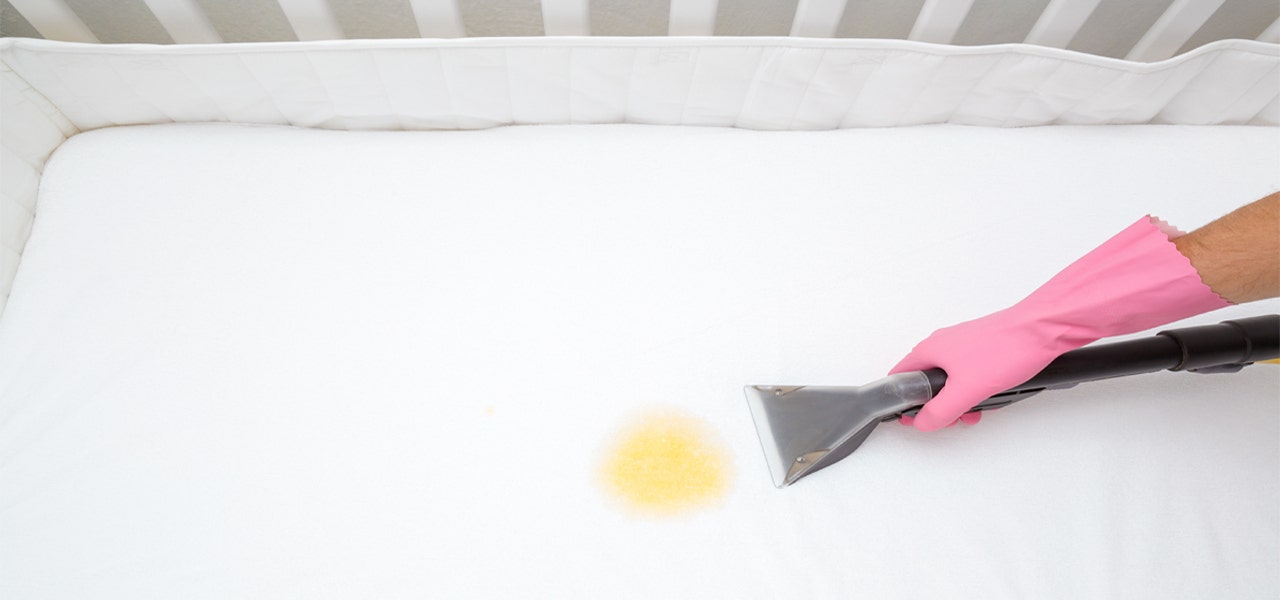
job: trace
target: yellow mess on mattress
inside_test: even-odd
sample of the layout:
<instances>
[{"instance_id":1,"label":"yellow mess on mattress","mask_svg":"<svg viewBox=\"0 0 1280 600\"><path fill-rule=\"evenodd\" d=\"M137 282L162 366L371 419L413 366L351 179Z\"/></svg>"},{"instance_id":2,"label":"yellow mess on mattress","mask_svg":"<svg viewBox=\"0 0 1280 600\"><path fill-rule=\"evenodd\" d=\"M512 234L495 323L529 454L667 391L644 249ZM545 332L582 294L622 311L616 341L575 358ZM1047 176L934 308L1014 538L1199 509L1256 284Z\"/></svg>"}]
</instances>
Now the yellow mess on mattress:
<instances>
[{"instance_id":1,"label":"yellow mess on mattress","mask_svg":"<svg viewBox=\"0 0 1280 600\"><path fill-rule=\"evenodd\" d=\"M699 419L674 411L644 413L623 429L615 439L614 446L607 451L601 468L600 479L607 492L635 512L649 516L675 516L710 504L725 494L732 469L727 453L712 429Z\"/></svg>"}]
</instances>

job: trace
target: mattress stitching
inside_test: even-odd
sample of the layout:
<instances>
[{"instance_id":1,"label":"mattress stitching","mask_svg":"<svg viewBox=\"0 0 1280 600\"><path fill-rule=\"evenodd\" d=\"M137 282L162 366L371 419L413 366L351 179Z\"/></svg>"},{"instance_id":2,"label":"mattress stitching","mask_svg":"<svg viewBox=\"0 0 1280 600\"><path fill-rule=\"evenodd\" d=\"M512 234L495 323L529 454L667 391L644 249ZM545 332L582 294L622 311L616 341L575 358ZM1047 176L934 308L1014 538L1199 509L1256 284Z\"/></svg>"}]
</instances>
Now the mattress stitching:
<instances>
[{"instance_id":1,"label":"mattress stitching","mask_svg":"<svg viewBox=\"0 0 1280 600\"><path fill-rule=\"evenodd\" d=\"M634 81L636 66L639 59L639 48L632 48L632 59L625 90L622 117L623 123L628 123L632 122L629 111L630 109L630 101L634 86Z\"/></svg>"},{"instance_id":2,"label":"mattress stitching","mask_svg":"<svg viewBox=\"0 0 1280 600\"><path fill-rule=\"evenodd\" d=\"M842 128L847 123L863 96L867 85L878 76L883 69L887 59L876 64L874 68L863 79L862 85L858 89L851 99L850 105L841 118L837 123L836 128Z\"/></svg>"},{"instance_id":3,"label":"mattress stitching","mask_svg":"<svg viewBox=\"0 0 1280 600\"><path fill-rule=\"evenodd\" d=\"M175 118L154 101L147 98L139 92L132 81L124 77L120 71L116 66L114 57L105 57L104 61L110 69L115 75L117 80L122 82L127 90L138 99L139 103L150 107L171 123L177 122Z\"/></svg>"},{"instance_id":4,"label":"mattress stitching","mask_svg":"<svg viewBox=\"0 0 1280 600\"><path fill-rule=\"evenodd\" d=\"M757 89L760 78L760 72L763 66L766 52L763 48L760 48L757 57L756 65L751 77L748 81L747 89L742 92L742 99L732 122L734 127L741 127L742 117L750 101L754 96Z\"/></svg>"},{"instance_id":5,"label":"mattress stitching","mask_svg":"<svg viewBox=\"0 0 1280 600\"><path fill-rule=\"evenodd\" d=\"M806 100L813 83L822 71L822 67L826 63L829 53L829 49L823 49L818 61L813 71L807 80L803 88L799 99L793 112L786 125L786 129L790 130L794 130L794 125L805 105Z\"/></svg>"},{"instance_id":6,"label":"mattress stitching","mask_svg":"<svg viewBox=\"0 0 1280 600\"><path fill-rule=\"evenodd\" d=\"M215 95L211 93L202 86L197 78L193 78L184 70L178 66L172 66L172 61L167 61L165 65L170 65L170 71L177 73L187 81L191 87L199 91L204 99L222 114L224 122L233 122L229 112L217 100Z\"/></svg>"},{"instance_id":7,"label":"mattress stitching","mask_svg":"<svg viewBox=\"0 0 1280 600\"><path fill-rule=\"evenodd\" d=\"M452 86L449 81L448 69L445 63L445 56L442 50L437 49L430 53L435 56L439 65L450 117L453 120L456 131L462 129L460 120L456 109L452 90Z\"/></svg>"},{"instance_id":8,"label":"mattress stitching","mask_svg":"<svg viewBox=\"0 0 1280 600\"><path fill-rule=\"evenodd\" d=\"M698 68L700 64L703 50L699 49L692 54L694 54L693 61L687 83L683 100L681 106L681 111L678 120L678 125L685 125L689 103L692 93L693 88L698 77Z\"/></svg>"},{"instance_id":9,"label":"mattress stitching","mask_svg":"<svg viewBox=\"0 0 1280 600\"><path fill-rule=\"evenodd\" d=\"M1091 98L1093 94L1110 87L1113 83L1127 74L1121 73L1113 72L1111 77L1104 82L1091 89L1087 93L1079 95L1074 102L1062 110L1057 113L1049 123L1056 124L1063 124L1061 120L1064 116L1073 112Z\"/></svg>"},{"instance_id":10,"label":"mattress stitching","mask_svg":"<svg viewBox=\"0 0 1280 600\"><path fill-rule=\"evenodd\" d=\"M1192 86L1194 82L1198 79L1219 59L1221 55L1214 55L1203 61L1201 68L1188 78L1182 86L1167 98L1159 108L1144 121L1148 123L1157 121L1168 107ZM1169 74L1157 89L1162 89L1168 85L1173 76Z\"/></svg>"},{"instance_id":11,"label":"mattress stitching","mask_svg":"<svg viewBox=\"0 0 1280 600\"><path fill-rule=\"evenodd\" d=\"M62 135L64 139L80 132L79 127L44 94L36 88L10 65L0 57L0 66L16 80L21 84L21 92L24 98L34 95L39 101L27 101L49 119ZM59 121L70 126L75 131L66 132Z\"/></svg>"},{"instance_id":12,"label":"mattress stitching","mask_svg":"<svg viewBox=\"0 0 1280 600\"><path fill-rule=\"evenodd\" d=\"M1280 93L1276 93L1278 94L1269 102L1263 104L1245 123L1247 124L1251 124L1260 119L1265 111L1273 105L1280 104ZM1271 122L1269 125L1273 126L1277 123ZM1268 125L1268 123L1264 122L1263 125Z\"/></svg>"},{"instance_id":13,"label":"mattress stitching","mask_svg":"<svg viewBox=\"0 0 1280 600\"><path fill-rule=\"evenodd\" d=\"M242 67L254 83L261 89L263 94L269 101L285 125L293 122L277 102L276 97L258 76L243 55L231 55L236 57L238 62Z\"/></svg>"},{"instance_id":14,"label":"mattress stitching","mask_svg":"<svg viewBox=\"0 0 1280 600\"><path fill-rule=\"evenodd\" d=\"M77 90L66 81L56 69L46 70L54 80L62 86L66 93L70 95L75 103L79 104L82 109L91 114L96 116L97 119L105 122L109 126L120 126L121 124L92 109L93 103L86 102L86 98ZM83 131L84 127L71 118L71 116L63 112L64 115L78 130ZM59 107L59 105L49 101L52 106ZM30 85L24 76L23 81ZM42 91L41 96L46 97Z\"/></svg>"},{"instance_id":15,"label":"mattress stitching","mask_svg":"<svg viewBox=\"0 0 1280 600\"><path fill-rule=\"evenodd\" d=\"M1225 106L1211 122L1216 123L1225 123L1226 119L1230 112L1256 89L1269 80L1274 79L1274 75L1280 70L1280 63L1272 66L1250 85L1234 100ZM1271 102L1269 101L1263 103L1261 108L1253 113L1254 117ZM1280 96L1280 92L1272 94L1272 99Z\"/></svg>"},{"instance_id":16,"label":"mattress stitching","mask_svg":"<svg viewBox=\"0 0 1280 600\"><path fill-rule=\"evenodd\" d=\"M519 123L516 117L516 102L514 98L514 91L512 81L512 72L509 48L502 48L503 66L503 78L506 85L506 96L508 100L508 109L507 122L511 124L515 124Z\"/></svg>"},{"instance_id":17,"label":"mattress stitching","mask_svg":"<svg viewBox=\"0 0 1280 600\"><path fill-rule=\"evenodd\" d=\"M574 64L575 50L572 47L567 54L567 63L566 72L567 84L566 88L567 122L570 124L576 124L574 105L574 95L573 91L574 87Z\"/></svg>"},{"instance_id":18,"label":"mattress stitching","mask_svg":"<svg viewBox=\"0 0 1280 600\"><path fill-rule=\"evenodd\" d=\"M379 62L377 53L370 52L366 52L372 65L374 71L377 75L378 84L383 96L387 109L395 119L399 130L407 130L403 118L403 113L395 108L395 104L392 100L390 92L387 86L387 78L383 77L383 72Z\"/></svg>"},{"instance_id":19,"label":"mattress stitching","mask_svg":"<svg viewBox=\"0 0 1280 600\"><path fill-rule=\"evenodd\" d=\"M910 115L913 109L919 104L920 100L928 95L927 93L936 81L940 72L946 64L950 57L944 57L941 62L934 65L925 79L925 81L914 95L910 102L904 103L904 107L893 121L893 126L900 126Z\"/></svg>"},{"instance_id":20,"label":"mattress stitching","mask_svg":"<svg viewBox=\"0 0 1280 600\"><path fill-rule=\"evenodd\" d=\"M1037 97L1046 85L1048 85L1059 73L1065 64L1060 62L1053 68L1045 78L1031 89L1023 93L1021 98L1014 107L1013 110L1007 112L1004 119L1001 124L1002 127L1010 127L1021 110L1031 98Z\"/></svg>"},{"instance_id":21,"label":"mattress stitching","mask_svg":"<svg viewBox=\"0 0 1280 600\"><path fill-rule=\"evenodd\" d=\"M38 163L32 162L32 161L15 151L9 144L0 144L0 148L1 148L9 152L17 160L34 171L38 174L42 172L44 166L44 162ZM63 140L68 139L64 137Z\"/></svg>"},{"instance_id":22,"label":"mattress stitching","mask_svg":"<svg viewBox=\"0 0 1280 600\"><path fill-rule=\"evenodd\" d=\"M338 114L336 103L334 100L335 96L326 84L309 52L301 52L305 61L309 68L310 73L314 78L318 87L322 92L329 106L329 115L325 122L335 122L343 118ZM349 124L345 124L342 129L351 130Z\"/></svg>"}]
</instances>

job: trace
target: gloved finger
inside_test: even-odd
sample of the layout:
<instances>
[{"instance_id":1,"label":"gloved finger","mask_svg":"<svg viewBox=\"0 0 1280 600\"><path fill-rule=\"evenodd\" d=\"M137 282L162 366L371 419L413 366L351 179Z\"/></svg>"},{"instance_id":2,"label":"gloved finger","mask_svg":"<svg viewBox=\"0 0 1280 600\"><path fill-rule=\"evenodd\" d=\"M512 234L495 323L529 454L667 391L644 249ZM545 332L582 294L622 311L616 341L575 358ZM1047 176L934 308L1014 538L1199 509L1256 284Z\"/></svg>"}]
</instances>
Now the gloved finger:
<instances>
[{"instance_id":1,"label":"gloved finger","mask_svg":"<svg viewBox=\"0 0 1280 600\"><path fill-rule=\"evenodd\" d=\"M970 425L977 424L981 419L983 415L979 412L970 412L963 415L957 420L947 425L947 427L953 426L960 422ZM899 419L899 424L907 426L912 426L915 420L914 416L908 415L902 415Z\"/></svg>"},{"instance_id":2,"label":"gloved finger","mask_svg":"<svg viewBox=\"0 0 1280 600\"><path fill-rule=\"evenodd\" d=\"M958 381L953 377L936 397L925 404L916 416L913 425L922 431L935 431L959 419L968 412L971 408L1000 390L990 390L987 386L977 386Z\"/></svg>"}]
</instances>

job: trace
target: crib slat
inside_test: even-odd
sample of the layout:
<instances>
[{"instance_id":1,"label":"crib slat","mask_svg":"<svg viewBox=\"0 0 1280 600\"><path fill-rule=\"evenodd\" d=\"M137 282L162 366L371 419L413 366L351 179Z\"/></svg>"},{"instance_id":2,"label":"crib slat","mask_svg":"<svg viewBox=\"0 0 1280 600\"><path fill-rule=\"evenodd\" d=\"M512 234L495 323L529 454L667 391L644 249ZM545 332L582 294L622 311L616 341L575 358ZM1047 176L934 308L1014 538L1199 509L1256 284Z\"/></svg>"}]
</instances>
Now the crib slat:
<instances>
[{"instance_id":1,"label":"crib slat","mask_svg":"<svg viewBox=\"0 0 1280 600\"><path fill-rule=\"evenodd\" d=\"M334 14L325 0L277 0L294 31L298 39L302 41L313 40L342 39L346 37Z\"/></svg>"},{"instance_id":2,"label":"crib slat","mask_svg":"<svg viewBox=\"0 0 1280 600\"><path fill-rule=\"evenodd\" d=\"M951 42L967 16L973 4L973 0L926 0L908 38L912 40L946 44Z\"/></svg>"},{"instance_id":3,"label":"crib slat","mask_svg":"<svg viewBox=\"0 0 1280 600\"><path fill-rule=\"evenodd\" d=\"M834 37L841 20L848 0L799 0L790 35L798 37Z\"/></svg>"},{"instance_id":4,"label":"crib slat","mask_svg":"<svg viewBox=\"0 0 1280 600\"><path fill-rule=\"evenodd\" d=\"M1025 39L1025 43L1058 48L1066 48L1098 5L1101 0L1052 0Z\"/></svg>"},{"instance_id":5,"label":"crib slat","mask_svg":"<svg viewBox=\"0 0 1280 600\"><path fill-rule=\"evenodd\" d=\"M1173 56L1200 27L1221 7L1225 0L1175 0L1126 56L1126 60L1150 62L1163 60Z\"/></svg>"},{"instance_id":6,"label":"crib slat","mask_svg":"<svg viewBox=\"0 0 1280 600\"><path fill-rule=\"evenodd\" d=\"M144 0L152 12L176 43L220 43L222 39L195 0Z\"/></svg>"},{"instance_id":7,"label":"crib slat","mask_svg":"<svg viewBox=\"0 0 1280 600\"><path fill-rule=\"evenodd\" d=\"M18 37L38 39L43 37L17 9L11 9L0 3L0 12L3 16L4 34L10 37Z\"/></svg>"},{"instance_id":8,"label":"crib slat","mask_svg":"<svg viewBox=\"0 0 1280 600\"><path fill-rule=\"evenodd\" d=\"M10 2L45 39L75 42L98 43L98 39L63 0L10 0Z\"/></svg>"},{"instance_id":9,"label":"crib slat","mask_svg":"<svg viewBox=\"0 0 1280 600\"><path fill-rule=\"evenodd\" d=\"M417 22L420 35L425 38L450 38L465 37L466 33L461 14L456 0L409 0L409 4Z\"/></svg>"},{"instance_id":10,"label":"crib slat","mask_svg":"<svg viewBox=\"0 0 1280 600\"><path fill-rule=\"evenodd\" d=\"M714 34L718 4L718 0L671 0L668 36L710 36Z\"/></svg>"},{"instance_id":11,"label":"crib slat","mask_svg":"<svg viewBox=\"0 0 1280 600\"><path fill-rule=\"evenodd\" d=\"M579 36L590 35L590 17L588 0L542 0L542 13L545 35L552 36L558 35Z\"/></svg>"}]
</instances>

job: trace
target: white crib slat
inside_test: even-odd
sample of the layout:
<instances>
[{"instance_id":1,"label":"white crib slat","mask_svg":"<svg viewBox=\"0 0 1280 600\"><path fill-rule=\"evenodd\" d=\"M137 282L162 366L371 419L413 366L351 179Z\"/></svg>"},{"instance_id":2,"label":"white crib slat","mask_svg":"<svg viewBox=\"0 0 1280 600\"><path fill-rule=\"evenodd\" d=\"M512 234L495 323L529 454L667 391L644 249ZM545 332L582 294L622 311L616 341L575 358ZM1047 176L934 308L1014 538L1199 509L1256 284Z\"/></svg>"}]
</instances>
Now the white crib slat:
<instances>
[{"instance_id":1,"label":"white crib slat","mask_svg":"<svg viewBox=\"0 0 1280 600\"><path fill-rule=\"evenodd\" d=\"M1225 0L1175 0L1126 56L1126 60L1149 62L1159 61L1172 57L1187 41L1222 5Z\"/></svg>"},{"instance_id":2,"label":"white crib slat","mask_svg":"<svg viewBox=\"0 0 1280 600\"><path fill-rule=\"evenodd\" d=\"M425 38L451 38L466 37L466 32L461 13L456 0L408 0L417 22L420 35Z\"/></svg>"},{"instance_id":3,"label":"white crib slat","mask_svg":"<svg viewBox=\"0 0 1280 600\"><path fill-rule=\"evenodd\" d=\"M718 0L671 0L668 35L673 36L709 36L714 35Z\"/></svg>"},{"instance_id":4,"label":"white crib slat","mask_svg":"<svg viewBox=\"0 0 1280 600\"><path fill-rule=\"evenodd\" d=\"M221 35L216 31L203 11L194 0L144 0L161 25L165 28L176 43L222 43Z\"/></svg>"},{"instance_id":5,"label":"white crib slat","mask_svg":"<svg viewBox=\"0 0 1280 600\"><path fill-rule=\"evenodd\" d=\"M1277 19L1258 36L1257 40L1272 43L1280 43L1280 19Z\"/></svg>"},{"instance_id":6,"label":"white crib slat","mask_svg":"<svg viewBox=\"0 0 1280 600\"><path fill-rule=\"evenodd\" d=\"M971 9L974 0L926 0L908 38L912 40L946 44L951 42Z\"/></svg>"},{"instance_id":7,"label":"white crib slat","mask_svg":"<svg viewBox=\"0 0 1280 600\"><path fill-rule=\"evenodd\" d=\"M1066 48L1098 5L1101 0L1051 0L1049 4L1025 39L1025 43L1058 48Z\"/></svg>"},{"instance_id":8,"label":"white crib slat","mask_svg":"<svg viewBox=\"0 0 1280 600\"><path fill-rule=\"evenodd\" d=\"M63 0L10 0L10 2L45 39L75 42L98 43L97 38Z\"/></svg>"},{"instance_id":9,"label":"white crib slat","mask_svg":"<svg viewBox=\"0 0 1280 600\"><path fill-rule=\"evenodd\" d=\"M798 37L834 37L846 7L848 0L799 0L790 35Z\"/></svg>"},{"instance_id":10,"label":"white crib slat","mask_svg":"<svg viewBox=\"0 0 1280 600\"><path fill-rule=\"evenodd\" d=\"M590 35L590 23L589 0L542 0L542 10L544 33L548 36L581 36Z\"/></svg>"},{"instance_id":11,"label":"white crib slat","mask_svg":"<svg viewBox=\"0 0 1280 600\"><path fill-rule=\"evenodd\" d=\"M346 37L331 9L325 0L277 0L298 39L302 41L313 40L342 39Z\"/></svg>"}]
</instances>

